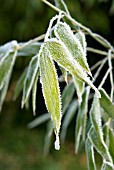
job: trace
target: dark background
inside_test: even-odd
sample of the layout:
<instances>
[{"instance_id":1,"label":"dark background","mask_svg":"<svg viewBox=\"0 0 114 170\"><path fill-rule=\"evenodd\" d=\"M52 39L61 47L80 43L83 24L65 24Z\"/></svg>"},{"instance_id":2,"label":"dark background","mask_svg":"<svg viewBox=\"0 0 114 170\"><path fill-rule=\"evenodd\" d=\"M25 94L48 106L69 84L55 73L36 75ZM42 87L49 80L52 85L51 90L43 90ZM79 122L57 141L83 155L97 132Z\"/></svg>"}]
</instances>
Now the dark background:
<instances>
[{"instance_id":1,"label":"dark background","mask_svg":"<svg viewBox=\"0 0 114 170\"><path fill-rule=\"evenodd\" d=\"M10 84L9 88L0 118L0 170L46 170L67 170L65 169L71 170L78 169L87 170L87 166L86 159L84 151L84 147L82 147L79 154L77 155L74 154L74 125L75 119L69 129L66 141L64 145L62 144L60 152L54 150L53 143L52 148L48 157L43 157L43 148L45 132L45 124L42 125L32 130L27 129L27 124L35 118L32 114L31 103L30 108L27 112L25 109L21 110L20 107L21 99L21 95L15 103L12 100L16 83L23 70L28 63L31 58L18 58L15 65L14 70ZM0 45L15 39L19 42L27 41L34 38L46 32L50 18L56 14L53 10L48 7L39 0L0 0ZM114 1L102 0L66 0L66 5L67 4L72 16L78 21L90 28L95 32L99 33L107 39L114 45L114 6ZM46 112L41 91L40 83L38 83L37 102L37 113L36 117ZM88 61L90 66L103 57L94 54L88 53ZM97 42L88 36L87 35L88 46L100 49L103 49ZM101 79L100 77L96 84L97 86ZM60 87L63 88L63 83ZM103 71L105 71L105 67Z\"/></svg>"}]
</instances>

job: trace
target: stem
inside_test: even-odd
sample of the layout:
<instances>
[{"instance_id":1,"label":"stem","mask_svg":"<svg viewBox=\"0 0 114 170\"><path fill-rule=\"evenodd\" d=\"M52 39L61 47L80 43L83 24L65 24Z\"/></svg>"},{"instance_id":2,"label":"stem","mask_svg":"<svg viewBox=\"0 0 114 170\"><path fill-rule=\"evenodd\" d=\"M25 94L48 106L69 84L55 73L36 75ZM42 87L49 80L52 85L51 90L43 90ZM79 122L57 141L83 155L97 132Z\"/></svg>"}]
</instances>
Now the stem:
<instances>
[{"instance_id":1,"label":"stem","mask_svg":"<svg viewBox=\"0 0 114 170\"><path fill-rule=\"evenodd\" d=\"M113 90L114 86L113 75L112 71L112 67L111 54L111 50L109 50L108 55L108 62L110 70L110 78L111 88L111 92L110 96L112 103L113 101L113 96L114 88Z\"/></svg>"},{"instance_id":2,"label":"stem","mask_svg":"<svg viewBox=\"0 0 114 170\"><path fill-rule=\"evenodd\" d=\"M99 61L92 66L90 70L92 71L100 65L101 65L104 60L105 59L103 59Z\"/></svg>"},{"instance_id":3,"label":"stem","mask_svg":"<svg viewBox=\"0 0 114 170\"><path fill-rule=\"evenodd\" d=\"M33 43L41 40L45 38L45 34L43 34L39 36L31 40L30 40L22 45L18 47L17 46L17 50L20 50L27 46L31 45Z\"/></svg>"}]
</instances>

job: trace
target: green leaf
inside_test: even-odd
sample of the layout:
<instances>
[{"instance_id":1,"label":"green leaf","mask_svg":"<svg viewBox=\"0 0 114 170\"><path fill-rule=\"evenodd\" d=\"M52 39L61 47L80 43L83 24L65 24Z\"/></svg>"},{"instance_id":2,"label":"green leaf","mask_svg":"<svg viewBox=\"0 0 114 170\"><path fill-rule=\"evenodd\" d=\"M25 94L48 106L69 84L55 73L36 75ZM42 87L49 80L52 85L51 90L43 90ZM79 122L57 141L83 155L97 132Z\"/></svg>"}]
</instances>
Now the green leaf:
<instances>
[{"instance_id":1,"label":"green leaf","mask_svg":"<svg viewBox=\"0 0 114 170\"><path fill-rule=\"evenodd\" d=\"M88 84L95 90L99 97L100 97L100 94L98 90L93 84L90 80L87 75L83 70L79 63L72 57L68 50L63 43L55 39L51 39L51 40L45 43L45 46L50 52L51 57L58 63L73 75L81 80L86 82Z\"/></svg>"},{"instance_id":2,"label":"green leaf","mask_svg":"<svg viewBox=\"0 0 114 170\"><path fill-rule=\"evenodd\" d=\"M76 122L75 138L75 150L76 154L78 151L80 140L82 134L83 140L85 140L86 126L87 115L88 109L88 100L90 88L88 86L83 94L82 98L82 102L79 108L79 109Z\"/></svg>"},{"instance_id":3,"label":"green leaf","mask_svg":"<svg viewBox=\"0 0 114 170\"><path fill-rule=\"evenodd\" d=\"M86 139L85 147L87 159L88 166L88 170L96 170L96 166L95 159L93 146L89 138Z\"/></svg>"},{"instance_id":4,"label":"green leaf","mask_svg":"<svg viewBox=\"0 0 114 170\"><path fill-rule=\"evenodd\" d=\"M36 76L33 84L32 93L32 101L33 113L35 116L36 112L36 101L37 87L37 83L39 75L39 69L36 74Z\"/></svg>"},{"instance_id":5,"label":"green leaf","mask_svg":"<svg viewBox=\"0 0 114 170\"><path fill-rule=\"evenodd\" d=\"M95 131L93 127L91 127L90 131L88 133L88 137L93 145L97 151L102 157L103 158L107 161L111 162L112 164L112 159L108 150L108 148L106 144L105 144L103 140L102 143L99 139L99 137L98 137L96 132Z\"/></svg>"},{"instance_id":6,"label":"green leaf","mask_svg":"<svg viewBox=\"0 0 114 170\"><path fill-rule=\"evenodd\" d=\"M112 157L114 163L114 146L113 148L114 144L114 132L109 126L108 122L104 124L106 125L103 126L104 137L107 144L108 142L108 146L110 154Z\"/></svg>"},{"instance_id":7,"label":"green leaf","mask_svg":"<svg viewBox=\"0 0 114 170\"><path fill-rule=\"evenodd\" d=\"M59 150L59 134L61 122L61 103L60 92L59 88L58 79L55 67L53 62L50 56L50 55L49 51L44 47L46 46L42 46L40 53L40 69L41 81L43 94L47 108L51 116L52 122L53 120L54 129L56 136L55 148L58 150Z\"/></svg>"},{"instance_id":8,"label":"green leaf","mask_svg":"<svg viewBox=\"0 0 114 170\"><path fill-rule=\"evenodd\" d=\"M61 140L64 142L66 135L68 127L73 118L76 113L76 112L78 105L76 100L72 101L72 102L69 106L67 113L66 113L62 124L61 135Z\"/></svg>"},{"instance_id":9,"label":"green leaf","mask_svg":"<svg viewBox=\"0 0 114 170\"><path fill-rule=\"evenodd\" d=\"M114 105L111 101L109 97L104 89L100 89L101 96L100 101L100 103L102 107L113 120L114 118Z\"/></svg>"},{"instance_id":10,"label":"green leaf","mask_svg":"<svg viewBox=\"0 0 114 170\"><path fill-rule=\"evenodd\" d=\"M22 109L25 103L26 103L31 91L35 78L38 70L39 64L39 59L38 55L37 55L33 57L30 62L29 65L26 76L24 83L23 91L22 102Z\"/></svg>"},{"instance_id":11,"label":"green leaf","mask_svg":"<svg viewBox=\"0 0 114 170\"><path fill-rule=\"evenodd\" d=\"M44 151L44 156L47 156L49 153L51 148L53 133L53 129L52 122L49 120L47 124L45 137L44 142L44 146L43 153Z\"/></svg>"},{"instance_id":12,"label":"green leaf","mask_svg":"<svg viewBox=\"0 0 114 170\"><path fill-rule=\"evenodd\" d=\"M90 114L91 123L94 129L97 134L100 141L103 141L103 136L102 127L101 116L101 112L99 100L96 96L95 94L93 101L90 111L89 115Z\"/></svg>"},{"instance_id":13,"label":"green leaf","mask_svg":"<svg viewBox=\"0 0 114 170\"><path fill-rule=\"evenodd\" d=\"M25 78L27 73L28 67L26 67L22 74L17 82L14 94L13 100L16 100L20 94L23 88Z\"/></svg>"},{"instance_id":14,"label":"green leaf","mask_svg":"<svg viewBox=\"0 0 114 170\"><path fill-rule=\"evenodd\" d=\"M79 40L73 33L69 26L70 25L68 25L65 23L60 22L56 25L55 30L55 34L58 39L62 41L67 48L74 59L79 62L79 63L85 71L87 71L91 76L91 74L87 61L86 57L86 53L85 53L81 44Z\"/></svg>"},{"instance_id":15,"label":"green leaf","mask_svg":"<svg viewBox=\"0 0 114 170\"><path fill-rule=\"evenodd\" d=\"M11 75L13 68L13 67L15 63L17 52L18 51L13 51L15 52L10 52L9 55L7 55L4 59L2 63L0 63L0 85L4 80L4 82L1 89L0 90L0 111L1 111L4 100L8 89L8 87L10 80ZM3 70L3 74L2 72ZM5 75L5 79L4 77Z\"/></svg>"},{"instance_id":16,"label":"green leaf","mask_svg":"<svg viewBox=\"0 0 114 170\"><path fill-rule=\"evenodd\" d=\"M82 95L84 91L84 85L85 85L83 81L80 80L73 76L74 85L75 85L77 93L79 104L80 105L82 101Z\"/></svg>"},{"instance_id":17,"label":"green leaf","mask_svg":"<svg viewBox=\"0 0 114 170\"><path fill-rule=\"evenodd\" d=\"M62 106L63 110L62 113L64 114L68 107L71 101L74 94L75 90L73 82L70 82L69 84L65 86L63 91L62 94Z\"/></svg>"},{"instance_id":18,"label":"green leaf","mask_svg":"<svg viewBox=\"0 0 114 170\"><path fill-rule=\"evenodd\" d=\"M44 114L36 118L31 122L26 126L31 129L42 124L48 120L50 119L50 115L47 113L45 114Z\"/></svg>"},{"instance_id":19,"label":"green leaf","mask_svg":"<svg viewBox=\"0 0 114 170\"><path fill-rule=\"evenodd\" d=\"M101 170L114 170L114 165L112 163L108 162L107 163L104 159L104 162L101 168Z\"/></svg>"},{"instance_id":20,"label":"green leaf","mask_svg":"<svg viewBox=\"0 0 114 170\"><path fill-rule=\"evenodd\" d=\"M3 54L4 55L11 52L17 51L17 49L16 49L18 46L17 41L13 40L13 41L7 43L1 46L0 47L0 55Z\"/></svg>"},{"instance_id":21,"label":"green leaf","mask_svg":"<svg viewBox=\"0 0 114 170\"><path fill-rule=\"evenodd\" d=\"M28 56L26 57L31 56L35 56L38 52L40 48L41 44L41 43L36 42L31 44L27 46L25 46L25 47L18 51L17 55L20 56ZM24 44L22 43L19 44L20 46Z\"/></svg>"}]
</instances>

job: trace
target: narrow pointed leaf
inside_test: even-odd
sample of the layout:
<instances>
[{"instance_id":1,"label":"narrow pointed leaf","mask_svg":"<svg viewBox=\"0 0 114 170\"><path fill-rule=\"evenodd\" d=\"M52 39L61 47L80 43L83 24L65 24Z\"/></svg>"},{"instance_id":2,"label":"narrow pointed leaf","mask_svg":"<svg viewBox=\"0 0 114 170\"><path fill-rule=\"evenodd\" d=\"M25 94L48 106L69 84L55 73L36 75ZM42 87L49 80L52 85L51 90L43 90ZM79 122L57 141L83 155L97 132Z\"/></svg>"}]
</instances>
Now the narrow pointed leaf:
<instances>
[{"instance_id":1,"label":"narrow pointed leaf","mask_svg":"<svg viewBox=\"0 0 114 170\"><path fill-rule=\"evenodd\" d=\"M104 161L103 166L102 164L101 170L114 170L114 165L112 163Z\"/></svg>"},{"instance_id":2,"label":"narrow pointed leaf","mask_svg":"<svg viewBox=\"0 0 114 170\"><path fill-rule=\"evenodd\" d=\"M14 94L13 100L16 100L20 94L23 88L24 82L27 72L28 67L26 68L25 69L17 82Z\"/></svg>"},{"instance_id":3,"label":"narrow pointed leaf","mask_svg":"<svg viewBox=\"0 0 114 170\"><path fill-rule=\"evenodd\" d=\"M88 166L88 170L96 170L96 166L95 159L93 146L89 138L86 139L85 147L87 159Z\"/></svg>"},{"instance_id":4,"label":"narrow pointed leaf","mask_svg":"<svg viewBox=\"0 0 114 170\"><path fill-rule=\"evenodd\" d=\"M6 57L8 58L5 58L3 63L1 64L0 68L0 72L1 74L0 77L1 75L3 76L3 74L1 72L2 72L2 67L4 72L4 76L6 76L6 78L2 77L5 81L5 83L1 89L0 90L0 111L1 111L4 100L7 92L9 83L10 81L11 75L13 68L13 67L15 63L17 52L18 51L16 51L9 53L10 54ZM0 81L2 81L1 76L0 79ZM7 65L8 63L8 67ZM7 75L6 73L7 71Z\"/></svg>"},{"instance_id":5,"label":"narrow pointed leaf","mask_svg":"<svg viewBox=\"0 0 114 170\"><path fill-rule=\"evenodd\" d=\"M52 122L49 120L47 124L46 132L44 142L44 146L43 153L44 151L44 156L47 156L49 153L51 148L53 133L53 129Z\"/></svg>"},{"instance_id":6,"label":"narrow pointed leaf","mask_svg":"<svg viewBox=\"0 0 114 170\"><path fill-rule=\"evenodd\" d=\"M93 84L90 80L87 75L83 70L79 63L72 57L68 50L63 43L55 39L51 39L51 40L45 43L45 47L49 50L52 58L63 67L67 70L73 75L80 79L80 80L84 81L88 84L95 90L98 95L99 98L100 96L100 94L98 90Z\"/></svg>"},{"instance_id":7,"label":"narrow pointed leaf","mask_svg":"<svg viewBox=\"0 0 114 170\"><path fill-rule=\"evenodd\" d=\"M0 47L0 55L3 54L9 53L15 51L16 51L16 47L18 47L17 41L13 40L13 41L7 43L1 46Z\"/></svg>"},{"instance_id":8,"label":"narrow pointed leaf","mask_svg":"<svg viewBox=\"0 0 114 170\"><path fill-rule=\"evenodd\" d=\"M100 89L101 96L100 103L102 107L108 114L113 120L114 118L114 105L111 101L108 95L104 89Z\"/></svg>"},{"instance_id":9,"label":"narrow pointed leaf","mask_svg":"<svg viewBox=\"0 0 114 170\"><path fill-rule=\"evenodd\" d=\"M55 28L55 34L57 38L63 42L73 57L75 59L76 59L85 71L86 71L91 75L89 67L87 61L86 57L86 53L85 53L81 44L78 38L74 35L69 26L70 25L68 25L65 23L63 23L61 22L57 24Z\"/></svg>"},{"instance_id":10,"label":"narrow pointed leaf","mask_svg":"<svg viewBox=\"0 0 114 170\"><path fill-rule=\"evenodd\" d=\"M61 121L61 105L60 92L59 88L58 79L55 67L53 62L51 58L50 59L50 54L48 50L43 46L42 47L40 53L40 69L41 81L43 94L47 108L51 116L52 122L53 120L54 129L56 136L55 148L58 149L59 149L59 137L58 137L60 129Z\"/></svg>"},{"instance_id":11,"label":"narrow pointed leaf","mask_svg":"<svg viewBox=\"0 0 114 170\"><path fill-rule=\"evenodd\" d=\"M76 113L76 112L78 105L76 100L72 101L72 102L69 106L68 110L65 115L62 125L61 134L61 140L64 142L66 135L68 127L73 118Z\"/></svg>"},{"instance_id":12,"label":"narrow pointed leaf","mask_svg":"<svg viewBox=\"0 0 114 170\"><path fill-rule=\"evenodd\" d=\"M32 93L32 101L33 113L35 116L36 112L36 100L37 88L37 84L39 73L39 69L36 74L36 76L33 84Z\"/></svg>"},{"instance_id":13,"label":"narrow pointed leaf","mask_svg":"<svg viewBox=\"0 0 114 170\"><path fill-rule=\"evenodd\" d=\"M108 150L108 148L104 142L103 141L101 142L98 137L93 127L91 127L90 132L89 130L88 136L91 142L99 154L106 160L112 163L112 159Z\"/></svg>"},{"instance_id":14,"label":"narrow pointed leaf","mask_svg":"<svg viewBox=\"0 0 114 170\"><path fill-rule=\"evenodd\" d=\"M66 5L64 1L65 0L53 0L55 1L55 5L60 9L65 12L69 15L70 15L70 14Z\"/></svg>"},{"instance_id":15,"label":"narrow pointed leaf","mask_svg":"<svg viewBox=\"0 0 114 170\"><path fill-rule=\"evenodd\" d=\"M71 81L68 85L66 85L62 93L62 104L63 112L62 110L63 114L64 114L69 105L71 101L75 91L74 85Z\"/></svg>"},{"instance_id":16,"label":"narrow pointed leaf","mask_svg":"<svg viewBox=\"0 0 114 170\"><path fill-rule=\"evenodd\" d=\"M84 84L85 86L84 82L73 76L73 79L76 90L78 98L79 104L80 105L82 101L82 95L84 91Z\"/></svg>"},{"instance_id":17,"label":"narrow pointed leaf","mask_svg":"<svg viewBox=\"0 0 114 170\"><path fill-rule=\"evenodd\" d=\"M93 101L90 111L90 116L92 125L94 128L94 129L96 132L98 136L99 140L101 140L102 142L103 138L102 126L101 117L101 112L99 100L96 96L95 94Z\"/></svg>"},{"instance_id":18,"label":"narrow pointed leaf","mask_svg":"<svg viewBox=\"0 0 114 170\"><path fill-rule=\"evenodd\" d=\"M75 150L76 154L78 151L80 140L82 134L83 140L85 140L86 126L87 115L88 109L88 100L90 88L88 86L87 88L83 94L82 98L82 102L79 108L79 109L76 122L75 138Z\"/></svg>"},{"instance_id":19,"label":"narrow pointed leaf","mask_svg":"<svg viewBox=\"0 0 114 170\"><path fill-rule=\"evenodd\" d=\"M49 113L45 113L47 114L44 114L36 118L31 122L26 126L31 129L35 127L40 125L50 119L50 117Z\"/></svg>"},{"instance_id":20,"label":"narrow pointed leaf","mask_svg":"<svg viewBox=\"0 0 114 170\"><path fill-rule=\"evenodd\" d=\"M108 146L111 157L112 155L113 163L114 161L114 146L113 148L114 144L114 131L109 127L108 123L104 123L106 124L103 126L104 137L107 144L108 142Z\"/></svg>"},{"instance_id":21,"label":"narrow pointed leaf","mask_svg":"<svg viewBox=\"0 0 114 170\"><path fill-rule=\"evenodd\" d=\"M41 43L40 43L37 42L33 43L25 47L18 51L17 55L20 56L28 56L26 57L31 56L35 56L38 52L40 48L41 44ZM24 44L22 43L18 44L21 46Z\"/></svg>"},{"instance_id":22,"label":"narrow pointed leaf","mask_svg":"<svg viewBox=\"0 0 114 170\"><path fill-rule=\"evenodd\" d=\"M39 64L39 60L38 55L37 55L33 57L30 62L27 72L26 77L24 83L23 91L22 104L22 109L25 103L26 103L31 91L35 78L38 70Z\"/></svg>"}]
</instances>

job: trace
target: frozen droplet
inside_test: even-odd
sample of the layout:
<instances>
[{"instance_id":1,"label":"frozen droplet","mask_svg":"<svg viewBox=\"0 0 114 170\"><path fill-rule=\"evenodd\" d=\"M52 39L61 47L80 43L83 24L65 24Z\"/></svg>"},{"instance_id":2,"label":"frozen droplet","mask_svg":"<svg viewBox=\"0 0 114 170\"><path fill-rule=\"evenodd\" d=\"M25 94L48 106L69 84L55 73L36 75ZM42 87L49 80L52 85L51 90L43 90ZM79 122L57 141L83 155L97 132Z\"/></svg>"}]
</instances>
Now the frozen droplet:
<instances>
[{"instance_id":1,"label":"frozen droplet","mask_svg":"<svg viewBox=\"0 0 114 170\"><path fill-rule=\"evenodd\" d=\"M55 148L57 150L61 149L60 148L60 144L59 137L60 136L56 135Z\"/></svg>"}]
</instances>

